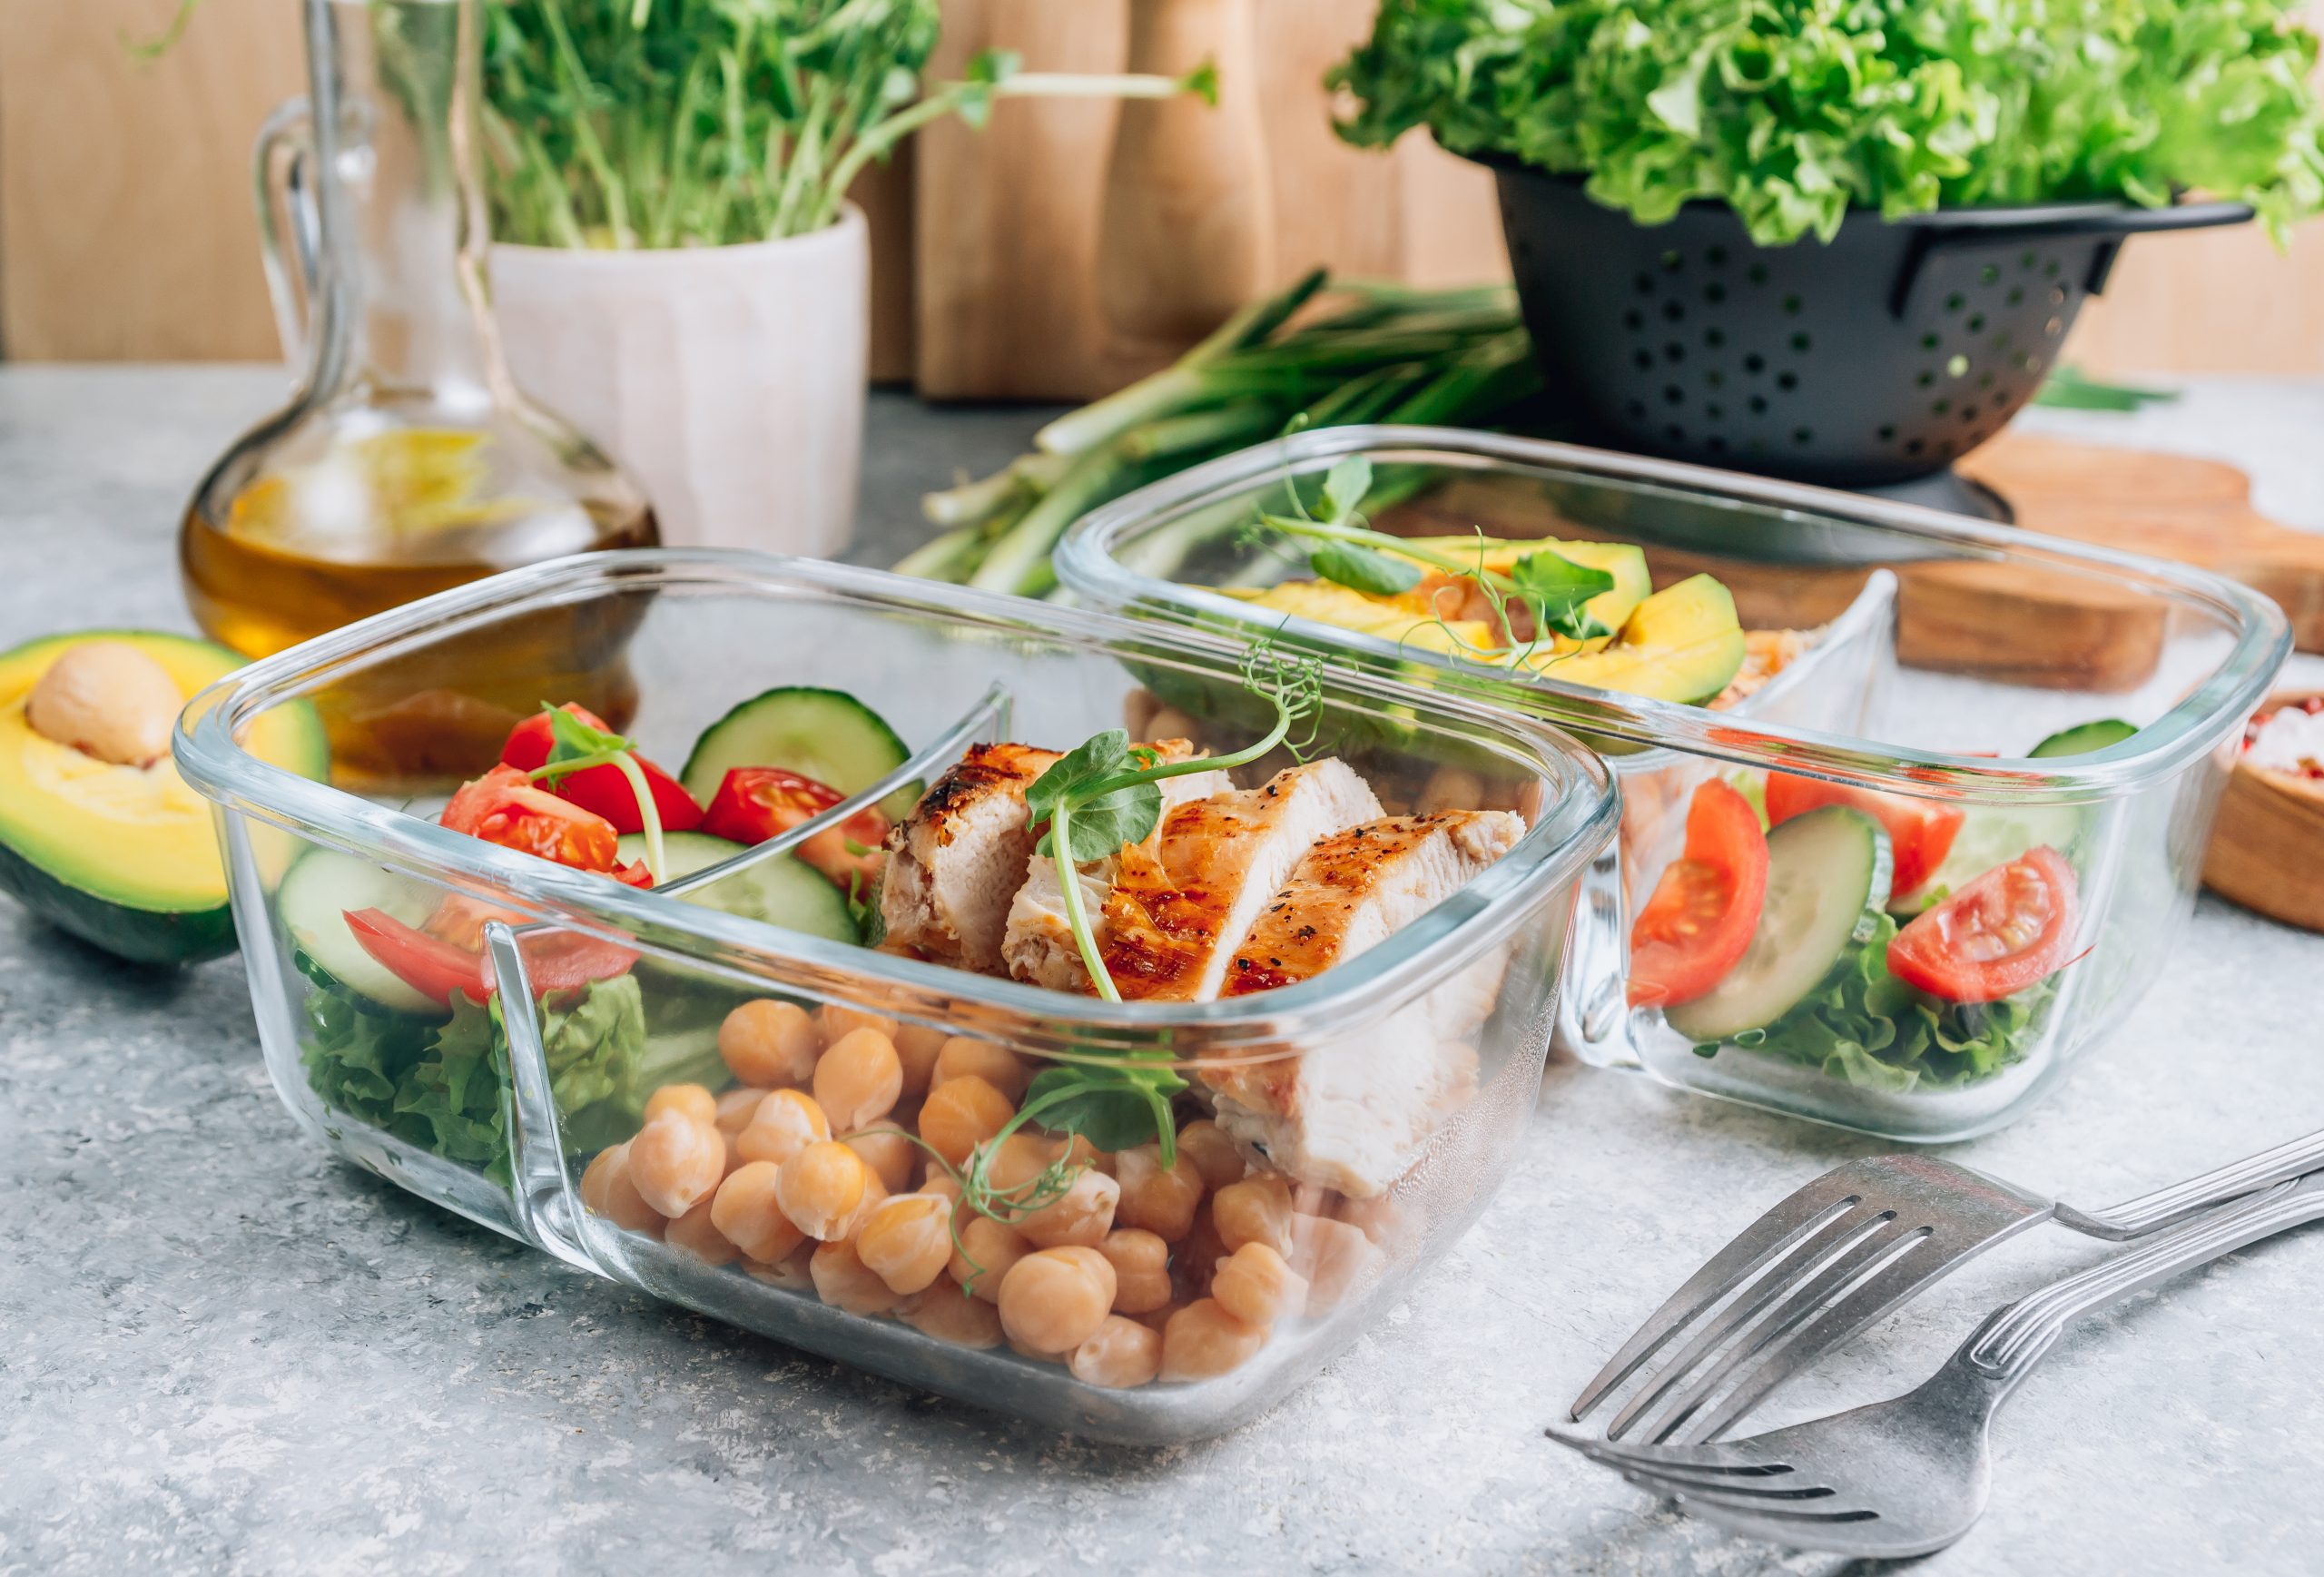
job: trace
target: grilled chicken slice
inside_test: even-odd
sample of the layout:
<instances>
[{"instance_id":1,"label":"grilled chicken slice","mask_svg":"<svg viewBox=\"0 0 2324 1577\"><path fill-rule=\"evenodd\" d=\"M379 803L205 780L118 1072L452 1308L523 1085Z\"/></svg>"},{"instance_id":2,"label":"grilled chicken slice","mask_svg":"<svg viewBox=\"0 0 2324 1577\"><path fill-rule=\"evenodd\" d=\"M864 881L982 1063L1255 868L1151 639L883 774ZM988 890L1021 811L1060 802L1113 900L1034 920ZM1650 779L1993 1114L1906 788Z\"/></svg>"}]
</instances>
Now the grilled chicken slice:
<instances>
[{"instance_id":1,"label":"grilled chicken slice","mask_svg":"<svg viewBox=\"0 0 2324 1577\"><path fill-rule=\"evenodd\" d=\"M1007 743L974 745L923 796L911 815L889 834L890 855L881 897L886 947L972 971L997 973L1002 967L1002 945L1010 901L1023 882L1037 834L1027 826L1026 790L1059 758L1058 753Z\"/></svg>"},{"instance_id":2,"label":"grilled chicken slice","mask_svg":"<svg viewBox=\"0 0 2324 1577\"><path fill-rule=\"evenodd\" d=\"M1205 1074L1221 1128L1288 1176L1361 1198L1381 1194L1409 1168L1430 1134L1474 1089L1476 1060L1470 1040L1494 1004L1507 959L1498 949L1416 1000L1349 1037L1287 1057ZM1363 952L1442 902L1515 845L1526 829L1521 817L1506 811L1454 811L1370 822L1324 839L1307 852L1234 954L1222 994L1233 998L1303 981Z\"/></svg>"},{"instance_id":3,"label":"grilled chicken slice","mask_svg":"<svg viewBox=\"0 0 2324 1577\"><path fill-rule=\"evenodd\" d=\"M1064 991L1086 991L1088 981L1066 917L1056 860L1034 854L1021 887L1010 905L1002 951L1010 973L1019 979ZM1235 789L1226 773L1213 770L1163 780L1157 786L1161 800L1160 819L1146 843L1150 854L1170 813L1179 806ZM1083 911L1096 922L1119 867L1119 855L1111 855L1078 866ZM1151 746L1165 762L1186 761L1196 754L1190 741L1176 739L1152 742Z\"/></svg>"},{"instance_id":4,"label":"grilled chicken slice","mask_svg":"<svg viewBox=\"0 0 2324 1577\"><path fill-rule=\"evenodd\" d=\"M1333 758L1287 769L1258 788L1224 793L1180 805L1167 813L1149 843L1124 849L1097 924L1100 954L1125 1000L1200 1001L1216 998L1234 951L1271 896L1316 841L1383 813L1372 789L1346 764ZM1075 959L1076 989L1090 989Z\"/></svg>"}]
</instances>

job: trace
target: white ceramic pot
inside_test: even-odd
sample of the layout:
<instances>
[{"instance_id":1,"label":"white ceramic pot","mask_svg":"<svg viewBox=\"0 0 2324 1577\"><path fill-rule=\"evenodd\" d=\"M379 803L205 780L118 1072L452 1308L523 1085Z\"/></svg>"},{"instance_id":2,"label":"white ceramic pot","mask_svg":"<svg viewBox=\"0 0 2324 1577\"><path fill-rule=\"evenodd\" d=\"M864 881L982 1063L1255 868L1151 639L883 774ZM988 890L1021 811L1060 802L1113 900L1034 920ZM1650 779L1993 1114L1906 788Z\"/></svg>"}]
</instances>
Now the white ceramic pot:
<instances>
[{"instance_id":1,"label":"white ceramic pot","mask_svg":"<svg viewBox=\"0 0 2324 1577\"><path fill-rule=\"evenodd\" d=\"M853 527L866 397L869 298L868 232L862 212L849 205L838 223L811 234L761 243L654 251L592 251L496 244L491 250L493 296L506 357L518 386L596 441L645 487L666 544L753 547L825 557L844 546Z\"/></svg>"}]
</instances>

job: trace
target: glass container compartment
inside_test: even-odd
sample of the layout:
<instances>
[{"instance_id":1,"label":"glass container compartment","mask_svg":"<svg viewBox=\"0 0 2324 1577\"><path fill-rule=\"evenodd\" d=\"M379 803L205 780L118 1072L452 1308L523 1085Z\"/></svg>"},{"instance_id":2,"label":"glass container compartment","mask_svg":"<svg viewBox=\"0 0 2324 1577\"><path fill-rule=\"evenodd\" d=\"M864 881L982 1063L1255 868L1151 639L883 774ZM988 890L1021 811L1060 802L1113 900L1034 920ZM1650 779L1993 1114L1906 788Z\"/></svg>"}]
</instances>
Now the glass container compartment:
<instances>
[{"instance_id":1,"label":"glass container compartment","mask_svg":"<svg viewBox=\"0 0 2324 1577\"><path fill-rule=\"evenodd\" d=\"M1560 1040L1592 1064L1643 1069L1671 1084L1899 1139L1936 1143L1985 1132L2021 1113L2117 1023L2168 961L2171 940L2191 909L2214 806L2243 723L2290 648L2282 615L2260 595L2211 574L1860 496L1555 443L1433 429L1348 428L1300 435L1208 463L1093 511L1059 546L1059 580L1087 604L1168 625L1334 654L1334 665L1561 724L1608 754L1624 793L1621 834L1587 880L1565 991ZM1404 535L1620 542L1642 548L1656 586L1705 571L1727 584L1746 629L1804 628L1814 643L1774 684L1725 711L1640 698L1256 608L1230 592L1307 577L1305 557L1254 522L1316 495L1332 466L1354 455L1372 464L1378 529ZM1803 899L1765 902L1748 952L1695 1008L1633 971L1633 925L1685 845L1689 809L1715 778L1740 793L1768 843L1772 880L1816 873L1824 845L1769 823L1769 783L1777 823L1833 803L1871 816L1888 858L1854 922L1803 924ZM1898 931L1990 871L2019 868L2044 847L2056 853L2030 912L2061 920L2023 960L2055 967L1995 998L2004 976L1945 973L1945 997L1920 989L1933 931L1958 931L1959 907L1937 915L1898 956ZM2052 739L2102 719L2132 725ZM1894 892L1898 859L1920 879Z\"/></svg>"},{"instance_id":2,"label":"glass container compartment","mask_svg":"<svg viewBox=\"0 0 2324 1577\"><path fill-rule=\"evenodd\" d=\"M1453 763L1526 822L1517 843L1466 886L1347 965L1275 991L1201 1004L1108 1003L793 931L714 907L734 883L867 804L932 779L973 743L1016 739L1061 747L1176 705L1216 744L1248 739L1240 642L831 565L701 549L586 555L510 573L374 618L250 666L191 706L175 745L185 778L215 801L266 1063L280 1095L311 1138L402 1187L576 1265L810 1350L948 1395L1098 1437L1158 1444L1211 1434L1255 1415L1343 1348L1471 1224L1511 1165L1539 1090L1571 916L1583 873L1613 836L1616 797L1600 759L1552 729L1358 675L1325 675L1315 754L1339 754L1396 811ZM1424 1120L1400 1177L1377 1198L1288 1188L1299 1221L1285 1227L1314 1288L1304 1314L1281 1317L1254 1357L1216 1377L1103 1390L1051 1362L950 1344L899 1319L848 1313L818 1300L797 1257L775 1266L720 1265L584 1207L584 1175L593 1157L637 1131L638 1103L655 1077L724 1079L716 1031L734 1004L762 998L884 1016L907 1031L997 1040L1034 1069L1139 1052L1200 1085L1226 1071L1405 1049L1416 1024L1447 1025L1464 1079ZM881 714L909 746L904 764L827 813L746 853L655 891L638 891L444 830L423 802L390 802L290 776L240 750L236 734L271 709L320 704L421 657L444 666L499 648L507 629L554 609L623 625L638 697L634 732L646 754L672 763L737 700L787 683L842 687ZM369 1001L331 972L329 928L357 906L439 917L455 895L484 903L497 1011L408 1012L413 1004ZM534 989L579 947L628 949L654 1076L606 1065L615 997ZM1201 1244L1200 1227L1172 1252L1177 1272ZM1261 761L1237 775L1248 784L1279 764Z\"/></svg>"}]
</instances>

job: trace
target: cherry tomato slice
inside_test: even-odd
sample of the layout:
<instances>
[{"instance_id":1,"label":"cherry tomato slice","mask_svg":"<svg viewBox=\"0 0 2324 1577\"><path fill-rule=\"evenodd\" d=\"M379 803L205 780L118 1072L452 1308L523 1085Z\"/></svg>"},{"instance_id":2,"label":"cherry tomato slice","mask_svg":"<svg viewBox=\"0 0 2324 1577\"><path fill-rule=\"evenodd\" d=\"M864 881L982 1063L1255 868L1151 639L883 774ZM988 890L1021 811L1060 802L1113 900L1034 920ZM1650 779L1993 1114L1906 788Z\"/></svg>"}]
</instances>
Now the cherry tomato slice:
<instances>
[{"instance_id":1,"label":"cherry tomato slice","mask_svg":"<svg viewBox=\"0 0 2324 1577\"><path fill-rule=\"evenodd\" d=\"M456 991L480 1003L492 994L496 985L489 956L412 927L379 909L348 911L344 917L352 936L374 960L416 991L447 1006ZM536 995L574 989L625 973L639 957L636 951L599 939L571 932L557 932L527 941L524 945L527 975Z\"/></svg>"},{"instance_id":2,"label":"cherry tomato slice","mask_svg":"<svg viewBox=\"0 0 2324 1577\"><path fill-rule=\"evenodd\" d=\"M447 828L581 870L611 873L618 863L618 835L609 821L526 781L523 771L503 764L460 788L445 809L439 821Z\"/></svg>"},{"instance_id":3,"label":"cherry tomato slice","mask_svg":"<svg viewBox=\"0 0 2324 1577\"><path fill-rule=\"evenodd\" d=\"M839 803L846 796L826 784L783 769L745 766L728 771L704 818L702 831L739 843L755 844L787 831ZM818 832L795 850L801 859L844 890L878 875L882 846L890 830L890 820L876 807L866 806L835 827Z\"/></svg>"},{"instance_id":4,"label":"cherry tomato slice","mask_svg":"<svg viewBox=\"0 0 2324 1577\"><path fill-rule=\"evenodd\" d=\"M635 791L618 766L603 765L567 774L544 786L556 795L608 820L619 834L643 832L644 824ZM703 823L704 810L674 777L642 755L636 759L650 790L665 832L695 831ZM500 754L500 763L529 773L547 763L554 744L548 715L545 711L526 719L511 730ZM592 727L610 732L601 719L576 704L567 703L562 709Z\"/></svg>"},{"instance_id":5,"label":"cherry tomato slice","mask_svg":"<svg viewBox=\"0 0 2324 1577\"><path fill-rule=\"evenodd\" d=\"M1892 974L1922 991L1954 1002L1976 1003L1998 1000L2046 979L2064 965L2077 927L2078 889L2073 868L2052 848L2041 846L1983 873L1904 928L1888 945L1887 962Z\"/></svg>"},{"instance_id":6,"label":"cherry tomato slice","mask_svg":"<svg viewBox=\"0 0 2324 1577\"><path fill-rule=\"evenodd\" d=\"M1901 897L1920 888L1944 862L1965 817L1962 810L1935 800L1843 784L1787 774L1770 773L1766 780L1765 799L1769 824L1775 826L1809 811L1837 804L1856 809L1877 820L1889 837L1894 862L1891 893Z\"/></svg>"},{"instance_id":7,"label":"cherry tomato slice","mask_svg":"<svg viewBox=\"0 0 2324 1577\"><path fill-rule=\"evenodd\" d=\"M1664 870L1652 894L1633 922L1629 995L1631 1005L1669 1006L1692 1000L1709 992L1735 965L1748 947L1764 903L1769 861L1767 842L1749 803L1729 784L1712 779L1698 787L1689 804L1683 854Z\"/></svg>"}]
</instances>

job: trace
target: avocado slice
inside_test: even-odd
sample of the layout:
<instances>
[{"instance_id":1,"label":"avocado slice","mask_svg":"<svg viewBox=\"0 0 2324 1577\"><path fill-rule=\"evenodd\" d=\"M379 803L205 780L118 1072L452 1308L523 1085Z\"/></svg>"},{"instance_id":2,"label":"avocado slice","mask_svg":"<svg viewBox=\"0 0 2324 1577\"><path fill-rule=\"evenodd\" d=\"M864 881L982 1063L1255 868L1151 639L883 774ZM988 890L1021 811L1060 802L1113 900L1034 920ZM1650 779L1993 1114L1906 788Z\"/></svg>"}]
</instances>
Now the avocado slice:
<instances>
[{"instance_id":1,"label":"avocado slice","mask_svg":"<svg viewBox=\"0 0 2324 1577\"><path fill-rule=\"evenodd\" d=\"M1642 548L1629 544L1553 540L1513 540L1485 538L1463 543L1462 557L1477 547L1482 547L1484 568L1507 575L1519 559L1541 551L1551 552L1574 564L1607 573L1614 578L1614 586L1584 603L1584 609L1607 629L1618 630L1651 592L1651 580Z\"/></svg>"},{"instance_id":2,"label":"avocado slice","mask_svg":"<svg viewBox=\"0 0 2324 1577\"><path fill-rule=\"evenodd\" d=\"M1745 660L1746 644L1730 593L1709 575L1696 575L1642 599L1621 626L1615 640L1599 649L1537 656L1531 665L1545 676L1567 683L1673 702L1701 703L1715 697L1732 680Z\"/></svg>"},{"instance_id":3,"label":"avocado slice","mask_svg":"<svg viewBox=\"0 0 2324 1577\"><path fill-rule=\"evenodd\" d=\"M57 927L123 959L144 963L186 963L223 955L236 943L211 804L183 782L167 758L145 768L106 764L35 733L25 719L25 699L41 675L70 647L98 638L131 644L156 661L186 698L244 665L244 658L226 648L191 637L140 631L94 631L41 638L0 654L0 888ZM242 744L256 755L302 775L323 778L330 760L324 732L311 706L300 703L274 707L251 724Z\"/></svg>"}]
</instances>

